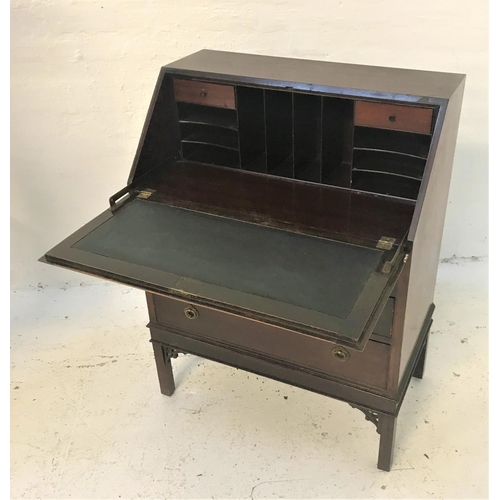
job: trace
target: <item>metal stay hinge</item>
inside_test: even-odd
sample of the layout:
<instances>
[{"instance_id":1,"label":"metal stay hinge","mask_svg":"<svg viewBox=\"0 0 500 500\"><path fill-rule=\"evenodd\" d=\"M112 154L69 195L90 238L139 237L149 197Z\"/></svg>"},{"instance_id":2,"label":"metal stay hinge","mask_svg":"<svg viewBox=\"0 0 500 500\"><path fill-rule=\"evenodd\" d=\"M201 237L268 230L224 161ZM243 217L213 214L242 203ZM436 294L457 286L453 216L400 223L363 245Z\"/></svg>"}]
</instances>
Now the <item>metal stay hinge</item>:
<instances>
[{"instance_id":1,"label":"metal stay hinge","mask_svg":"<svg viewBox=\"0 0 500 500\"><path fill-rule=\"evenodd\" d=\"M137 194L137 198L144 199L148 199L153 193L154 195L155 190L145 189L147 190L142 190Z\"/></svg>"},{"instance_id":2,"label":"metal stay hinge","mask_svg":"<svg viewBox=\"0 0 500 500\"><path fill-rule=\"evenodd\" d=\"M395 257L393 256L392 260L384 262L380 270L381 273L382 271L382 274L388 274L392 271L395 261ZM408 259L408 253L405 253L405 254L402 260L405 265Z\"/></svg>"},{"instance_id":3,"label":"metal stay hinge","mask_svg":"<svg viewBox=\"0 0 500 500\"><path fill-rule=\"evenodd\" d=\"M377 243L376 248L384 250L391 250L393 246L397 239L384 236L382 236Z\"/></svg>"}]
</instances>

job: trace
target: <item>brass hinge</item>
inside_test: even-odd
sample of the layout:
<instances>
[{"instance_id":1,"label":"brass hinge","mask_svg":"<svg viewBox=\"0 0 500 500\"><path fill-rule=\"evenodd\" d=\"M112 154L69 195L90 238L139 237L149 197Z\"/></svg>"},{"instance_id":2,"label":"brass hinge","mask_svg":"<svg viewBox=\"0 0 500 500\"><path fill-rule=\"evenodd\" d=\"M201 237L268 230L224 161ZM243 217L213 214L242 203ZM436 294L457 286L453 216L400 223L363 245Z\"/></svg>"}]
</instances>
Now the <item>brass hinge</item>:
<instances>
[{"instance_id":1,"label":"brass hinge","mask_svg":"<svg viewBox=\"0 0 500 500\"><path fill-rule=\"evenodd\" d=\"M396 240L397 239L393 238L382 236L379 240L376 246L376 248L384 250L391 250Z\"/></svg>"},{"instance_id":2,"label":"brass hinge","mask_svg":"<svg viewBox=\"0 0 500 500\"><path fill-rule=\"evenodd\" d=\"M155 190L143 190L138 193L137 198L144 199L148 199L153 193L154 195Z\"/></svg>"}]
</instances>

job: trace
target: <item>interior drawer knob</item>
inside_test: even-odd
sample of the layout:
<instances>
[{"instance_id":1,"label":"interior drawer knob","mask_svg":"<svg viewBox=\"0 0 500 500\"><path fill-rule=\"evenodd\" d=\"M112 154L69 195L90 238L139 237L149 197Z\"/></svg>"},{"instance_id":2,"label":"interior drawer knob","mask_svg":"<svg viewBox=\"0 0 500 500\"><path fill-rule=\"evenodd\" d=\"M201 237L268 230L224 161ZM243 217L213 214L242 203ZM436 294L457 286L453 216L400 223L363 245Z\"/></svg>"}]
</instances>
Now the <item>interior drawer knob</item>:
<instances>
[{"instance_id":1,"label":"interior drawer knob","mask_svg":"<svg viewBox=\"0 0 500 500\"><path fill-rule=\"evenodd\" d=\"M196 308L190 305L184 308L184 313L187 318L191 320L193 320L197 318L199 314Z\"/></svg>"},{"instance_id":2,"label":"interior drawer knob","mask_svg":"<svg viewBox=\"0 0 500 500\"><path fill-rule=\"evenodd\" d=\"M335 358L340 361L345 361L350 358L350 356L349 352L345 349L341 347L337 347L333 349L332 353Z\"/></svg>"},{"instance_id":3,"label":"interior drawer knob","mask_svg":"<svg viewBox=\"0 0 500 500\"><path fill-rule=\"evenodd\" d=\"M206 97L208 94L208 92L204 89L203 88L200 92L200 96L202 97Z\"/></svg>"},{"instance_id":4,"label":"interior drawer knob","mask_svg":"<svg viewBox=\"0 0 500 500\"><path fill-rule=\"evenodd\" d=\"M394 115L390 115L389 117L389 121L391 122L395 122L396 120L396 116Z\"/></svg>"}]
</instances>

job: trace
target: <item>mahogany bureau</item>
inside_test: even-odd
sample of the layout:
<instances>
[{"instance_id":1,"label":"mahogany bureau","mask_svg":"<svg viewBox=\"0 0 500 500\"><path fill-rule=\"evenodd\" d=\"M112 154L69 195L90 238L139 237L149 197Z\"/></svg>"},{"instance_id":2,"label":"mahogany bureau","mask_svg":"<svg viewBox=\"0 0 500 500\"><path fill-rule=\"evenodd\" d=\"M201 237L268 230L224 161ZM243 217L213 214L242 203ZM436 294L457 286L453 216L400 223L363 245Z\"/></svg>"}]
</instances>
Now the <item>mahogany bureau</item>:
<instances>
[{"instance_id":1,"label":"mahogany bureau","mask_svg":"<svg viewBox=\"0 0 500 500\"><path fill-rule=\"evenodd\" d=\"M149 327L161 392L171 396L175 389L171 363L178 353L190 353L341 400L362 411L380 435L378 467L387 471L391 469L397 416L412 376L422 378L429 332L434 308L433 295L465 79L465 75L289 59L204 50L161 68L127 186L110 198L110 208L47 253L41 260L145 290L150 319Z\"/></svg>"}]
</instances>

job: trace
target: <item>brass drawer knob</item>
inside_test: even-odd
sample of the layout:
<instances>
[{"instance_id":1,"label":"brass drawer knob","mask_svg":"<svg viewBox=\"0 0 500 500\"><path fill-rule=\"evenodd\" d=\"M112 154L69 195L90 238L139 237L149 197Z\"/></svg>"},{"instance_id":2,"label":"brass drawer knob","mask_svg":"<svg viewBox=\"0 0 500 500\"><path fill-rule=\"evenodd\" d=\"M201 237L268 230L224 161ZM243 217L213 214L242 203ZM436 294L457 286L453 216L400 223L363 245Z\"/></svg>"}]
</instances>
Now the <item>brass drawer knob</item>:
<instances>
[{"instance_id":1,"label":"brass drawer knob","mask_svg":"<svg viewBox=\"0 0 500 500\"><path fill-rule=\"evenodd\" d=\"M200 96L202 97L206 97L208 94L208 92L204 89L203 88L200 92Z\"/></svg>"},{"instance_id":2,"label":"brass drawer knob","mask_svg":"<svg viewBox=\"0 0 500 500\"><path fill-rule=\"evenodd\" d=\"M396 121L396 117L395 115L391 115L390 117L389 115L389 120L390 122L394 122Z\"/></svg>"},{"instance_id":3,"label":"brass drawer knob","mask_svg":"<svg viewBox=\"0 0 500 500\"><path fill-rule=\"evenodd\" d=\"M345 349L341 347L337 347L332 350L332 353L335 358L340 361L344 361L349 360L350 356L349 352Z\"/></svg>"},{"instance_id":4,"label":"brass drawer knob","mask_svg":"<svg viewBox=\"0 0 500 500\"><path fill-rule=\"evenodd\" d=\"M196 308L190 305L184 308L184 313L187 318L191 320L193 320L197 318L199 314Z\"/></svg>"}]
</instances>

